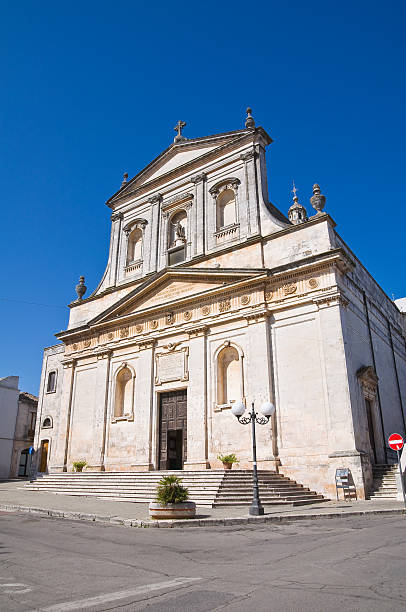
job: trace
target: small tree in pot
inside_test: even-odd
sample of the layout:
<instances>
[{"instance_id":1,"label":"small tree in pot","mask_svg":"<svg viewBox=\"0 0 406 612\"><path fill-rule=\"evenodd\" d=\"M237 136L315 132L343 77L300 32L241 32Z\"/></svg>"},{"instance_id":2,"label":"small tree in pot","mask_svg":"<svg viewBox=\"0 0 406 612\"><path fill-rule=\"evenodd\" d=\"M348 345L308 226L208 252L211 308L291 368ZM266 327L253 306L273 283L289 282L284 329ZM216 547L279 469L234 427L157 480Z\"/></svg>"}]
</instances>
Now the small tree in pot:
<instances>
[{"instance_id":1,"label":"small tree in pot","mask_svg":"<svg viewBox=\"0 0 406 612\"><path fill-rule=\"evenodd\" d=\"M196 512L196 506L194 502L188 501L189 497L188 489L181 484L181 478L174 475L169 475L161 478L158 484L156 497L156 501L151 502L149 506L150 517L154 519L160 519L187 518L194 517Z\"/></svg>"},{"instance_id":2,"label":"small tree in pot","mask_svg":"<svg viewBox=\"0 0 406 612\"><path fill-rule=\"evenodd\" d=\"M76 472L82 472L87 463L85 460L79 460L73 462L73 471Z\"/></svg>"},{"instance_id":3,"label":"small tree in pot","mask_svg":"<svg viewBox=\"0 0 406 612\"><path fill-rule=\"evenodd\" d=\"M239 463L237 458L235 454L230 454L226 455L218 455L218 459L223 463L224 470L225 469L231 470L234 463L238 464Z\"/></svg>"}]
</instances>

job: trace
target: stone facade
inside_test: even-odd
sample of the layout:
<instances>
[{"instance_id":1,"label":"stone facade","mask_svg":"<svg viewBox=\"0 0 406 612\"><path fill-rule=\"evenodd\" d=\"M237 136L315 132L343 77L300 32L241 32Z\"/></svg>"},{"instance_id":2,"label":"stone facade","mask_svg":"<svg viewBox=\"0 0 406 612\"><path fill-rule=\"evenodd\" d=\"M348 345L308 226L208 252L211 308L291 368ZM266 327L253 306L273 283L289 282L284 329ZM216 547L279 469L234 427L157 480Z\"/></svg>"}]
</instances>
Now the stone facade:
<instances>
[{"instance_id":1,"label":"stone facade","mask_svg":"<svg viewBox=\"0 0 406 612\"><path fill-rule=\"evenodd\" d=\"M68 329L56 335L61 343L45 350L36 438L38 465L51 471L71 470L73 460L86 459L89 470L151 470L170 465L172 452L186 469L221 468L218 455L234 451L242 468L251 466L250 428L241 426L231 412L232 403L274 401L277 411L267 426L257 427L259 467L275 469L324 494L335 495L334 477L336 468L350 467L360 498L366 494L371 481L371 464L388 461L385 440L391 431L405 432L406 362L404 317L337 234L333 219L322 211L325 200L316 184L312 204L318 213L308 219L305 208L299 223L292 223L269 202L264 149L273 141L262 128L254 128L250 114L247 129L195 139L180 138L131 180L124 179L121 189L106 203L113 210L109 260L101 282L91 296L71 302ZM171 403L171 392L185 393L177 405ZM182 447L176 442L176 431L181 431ZM169 406L167 414L162 406L163 396ZM52 426L42 427L47 417Z\"/></svg>"}]
</instances>

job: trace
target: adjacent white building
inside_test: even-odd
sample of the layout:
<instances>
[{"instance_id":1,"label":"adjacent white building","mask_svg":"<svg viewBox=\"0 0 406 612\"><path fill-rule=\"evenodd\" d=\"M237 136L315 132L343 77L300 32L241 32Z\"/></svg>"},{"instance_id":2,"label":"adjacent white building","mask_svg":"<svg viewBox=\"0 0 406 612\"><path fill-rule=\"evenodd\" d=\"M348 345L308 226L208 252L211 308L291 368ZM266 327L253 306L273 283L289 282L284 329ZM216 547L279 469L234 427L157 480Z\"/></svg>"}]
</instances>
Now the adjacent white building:
<instances>
[{"instance_id":1,"label":"adjacent white building","mask_svg":"<svg viewBox=\"0 0 406 612\"><path fill-rule=\"evenodd\" d=\"M19 376L9 376L0 379L0 478L4 479L28 476L29 466L29 447L33 444L35 428L38 398L27 392L19 392Z\"/></svg>"},{"instance_id":2,"label":"adjacent white building","mask_svg":"<svg viewBox=\"0 0 406 612\"><path fill-rule=\"evenodd\" d=\"M391 431L405 432L406 383L405 316L387 296L336 231L335 221L324 211L325 199L316 183L311 201L315 213L310 217L296 195L286 217L271 202L268 195L265 149L273 141L263 128L257 128L249 111L244 130L186 140L179 122L174 143L131 180L125 176L121 189L108 200L112 220L109 261L99 286L86 298L83 278L77 287L78 299L71 303L68 328L57 335L60 343L45 350L42 374L36 441L39 471L67 471L76 459L85 459L90 470L210 469L222 466L217 455L234 451L243 467L251 466L250 430L237 422L230 409L235 402L274 401L277 410L269 425L258 428L258 454L260 468L274 469L321 493L333 495L335 469L350 468L360 497L364 497L372 481L372 464L389 462L386 440Z\"/></svg>"}]
</instances>

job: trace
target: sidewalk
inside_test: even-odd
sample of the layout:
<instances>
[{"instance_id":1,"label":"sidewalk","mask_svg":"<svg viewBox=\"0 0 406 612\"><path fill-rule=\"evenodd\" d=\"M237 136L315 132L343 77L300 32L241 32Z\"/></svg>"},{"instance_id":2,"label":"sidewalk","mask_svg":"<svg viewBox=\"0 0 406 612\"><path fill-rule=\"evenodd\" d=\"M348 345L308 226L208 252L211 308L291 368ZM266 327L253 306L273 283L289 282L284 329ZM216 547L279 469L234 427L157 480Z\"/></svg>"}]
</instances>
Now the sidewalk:
<instances>
[{"instance_id":1,"label":"sidewalk","mask_svg":"<svg viewBox=\"0 0 406 612\"><path fill-rule=\"evenodd\" d=\"M209 508L197 507L196 519L168 521L150 521L148 515L148 504L110 501L96 498L63 495L34 491L24 488L24 482L20 481L0 482L0 510L29 512L38 515L75 520L94 521L131 527L204 527L214 525L236 525L240 524L282 522L321 518L339 518L347 516L406 514L406 510L402 502L392 501L353 501L349 502L339 501L324 502L302 507L280 506L265 506L265 515L260 517L248 517L248 507L227 507Z\"/></svg>"}]
</instances>

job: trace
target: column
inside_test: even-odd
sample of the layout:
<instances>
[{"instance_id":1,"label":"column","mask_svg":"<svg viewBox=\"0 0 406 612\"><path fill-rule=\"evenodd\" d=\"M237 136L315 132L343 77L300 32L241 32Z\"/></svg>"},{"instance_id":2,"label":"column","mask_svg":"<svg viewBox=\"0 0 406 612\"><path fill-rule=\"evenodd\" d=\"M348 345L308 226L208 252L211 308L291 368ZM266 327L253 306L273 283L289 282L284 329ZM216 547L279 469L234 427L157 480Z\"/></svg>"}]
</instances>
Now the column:
<instances>
[{"instance_id":1,"label":"column","mask_svg":"<svg viewBox=\"0 0 406 612\"><path fill-rule=\"evenodd\" d=\"M195 184L194 205L194 228L193 235L194 233L193 246L193 256L204 254L205 250L205 187L206 173L201 173L191 178L191 182Z\"/></svg>"},{"instance_id":2,"label":"column","mask_svg":"<svg viewBox=\"0 0 406 612\"><path fill-rule=\"evenodd\" d=\"M58 472L67 471L67 457L69 441L73 390L76 365L76 359L67 359L62 361L63 367L63 372L62 391L60 401L60 409L57 435L53 440L53 445L57 444L51 448L50 467L50 471L54 471Z\"/></svg>"},{"instance_id":3,"label":"column","mask_svg":"<svg viewBox=\"0 0 406 612\"><path fill-rule=\"evenodd\" d=\"M244 163L245 183L245 196L246 202L245 202L247 225L247 236L255 235L259 233L259 224L258 211L256 186L255 167L255 151L252 150L240 155L240 159L242 159Z\"/></svg>"},{"instance_id":4,"label":"column","mask_svg":"<svg viewBox=\"0 0 406 612\"><path fill-rule=\"evenodd\" d=\"M97 353L96 391L95 404L95 411L93 423L91 456L87 470L97 471L104 470L104 463L107 420L108 404L108 397L110 370L111 350L103 350Z\"/></svg>"},{"instance_id":5,"label":"column","mask_svg":"<svg viewBox=\"0 0 406 612\"><path fill-rule=\"evenodd\" d=\"M138 358L136 362L136 382L134 416L136 437L135 442L135 461L130 465L134 470L141 471L148 471L153 469L154 459L154 451L157 441L154 432L154 425L157 420L153 418L154 414L154 352L155 340L149 340L139 344L139 349Z\"/></svg>"},{"instance_id":6,"label":"column","mask_svg":"<svg viewBox=\"0 0 406 612\"><path fill-rule=\"evenodd\" d=\"M189 384L187 392L187 460L184 464L184 470L199 470L209 468L208 457L207 416L207 371L206 367L207 359L207 348L206 327L201 327L189 332Z\"/></svg>"}]
</instances>

